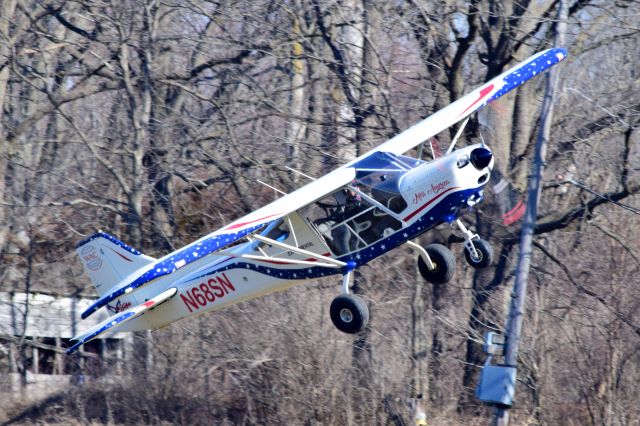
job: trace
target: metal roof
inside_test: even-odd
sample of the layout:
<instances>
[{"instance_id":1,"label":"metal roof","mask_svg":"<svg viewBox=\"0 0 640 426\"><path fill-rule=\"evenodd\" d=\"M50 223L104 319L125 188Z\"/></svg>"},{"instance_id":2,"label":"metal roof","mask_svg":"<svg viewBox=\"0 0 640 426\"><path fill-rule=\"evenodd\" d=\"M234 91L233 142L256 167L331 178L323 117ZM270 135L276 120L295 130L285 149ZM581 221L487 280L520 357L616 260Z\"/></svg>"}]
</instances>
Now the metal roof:
<instances>
[{"instance_id":1,"label":"metal roof","mask_svg":"<svg viewBox=\"0 0 640 426\"><path fill-rule=\"evenodd\" d=\"M8 335L19 336L23 335L25 323L25 313L28 313L26 323L26 336L35 337L51 337L70 338L86 331L108 318L109 314L106 310L101 310L91 317L85 320L80 320L80 313L89 307L94 300L86 298L58 297L37 293L27 293L0 292L0 335ZM108 337L117 338L124 338L123 333Z\"/></svg>"}]
</instances>

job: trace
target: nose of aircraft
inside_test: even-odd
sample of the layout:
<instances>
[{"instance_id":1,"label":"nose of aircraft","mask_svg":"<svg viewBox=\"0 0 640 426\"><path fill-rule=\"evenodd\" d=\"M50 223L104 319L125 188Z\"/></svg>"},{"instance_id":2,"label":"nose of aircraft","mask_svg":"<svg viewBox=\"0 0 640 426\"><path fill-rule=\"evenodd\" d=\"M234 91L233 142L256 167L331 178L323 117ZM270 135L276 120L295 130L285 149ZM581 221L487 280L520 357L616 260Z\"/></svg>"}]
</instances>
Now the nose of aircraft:
<instances>
[{"instance_id":1,"label":"nose of aircraft","mask_svg":"<svg viewBox=\"0 0 640 426\"><path fill-rule=\"evenodd\" d=\"M492 153L489 149L482 147L473 150L470 155L470 161L477 169L481 170L487 167L491 163L492 157Z\"/></svg>"}]
</instances>

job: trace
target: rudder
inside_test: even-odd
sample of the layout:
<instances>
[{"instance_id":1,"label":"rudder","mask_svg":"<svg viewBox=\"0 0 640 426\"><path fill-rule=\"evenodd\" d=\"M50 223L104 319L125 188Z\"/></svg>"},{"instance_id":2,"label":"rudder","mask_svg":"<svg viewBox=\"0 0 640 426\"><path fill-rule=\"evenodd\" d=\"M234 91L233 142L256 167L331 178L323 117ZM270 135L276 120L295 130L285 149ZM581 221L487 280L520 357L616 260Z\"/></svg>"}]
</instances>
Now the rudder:
<instances>
[{"instance_id":1,"label":"rudder","mask_svg":"<svg viewBox=\"0 0 640 426\"><path fill-rule=\"evenodd\" d=\"M157 260L145 255L105 232L100 231L79 243L76 248L87 273L100 296L104 295L124 278L139 269Z\"/></svg>"}]
</instances>

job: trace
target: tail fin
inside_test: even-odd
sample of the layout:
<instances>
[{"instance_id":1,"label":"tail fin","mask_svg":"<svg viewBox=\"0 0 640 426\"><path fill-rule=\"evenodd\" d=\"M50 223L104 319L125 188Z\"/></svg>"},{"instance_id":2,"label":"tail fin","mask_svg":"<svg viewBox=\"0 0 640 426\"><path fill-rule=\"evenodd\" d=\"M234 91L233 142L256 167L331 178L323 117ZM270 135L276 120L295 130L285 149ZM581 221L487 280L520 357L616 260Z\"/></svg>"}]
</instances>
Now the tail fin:
<instances>
[{"instance_id":1,"label":"tail fin","mask_svg":"<svg viewBox=\"0 0 640 426\"><path fill-rule=\"evenodd\" d=\"M76 250L81 259L87 273L100 296L104 295L125 277L148 264L156 261L156 259L145 255L133 248L125 244L109 234L100 231L78 244Z\"/></svg>"}]
</instances>

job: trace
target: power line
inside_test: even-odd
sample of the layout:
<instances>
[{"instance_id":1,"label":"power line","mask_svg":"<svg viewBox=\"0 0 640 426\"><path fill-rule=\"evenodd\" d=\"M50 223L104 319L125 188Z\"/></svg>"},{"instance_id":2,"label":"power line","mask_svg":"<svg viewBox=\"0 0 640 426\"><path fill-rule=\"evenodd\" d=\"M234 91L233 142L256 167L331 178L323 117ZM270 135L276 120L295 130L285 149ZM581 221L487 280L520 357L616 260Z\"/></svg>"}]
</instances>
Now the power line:
<instances>
[{"instance_id":1,"label":"power line","mask_svg":"<svg viewBox=\"0 0 640 426\"><path fill-rule=\"evenodd\" d=\"M596 196L606 200L618 206L635 214L640 215L640 209L621 203L610 198L603 194L599 193L595 191L583 184L572 179L568 179L564 182L570 183Z\"/></svg>"}]
</instances>

